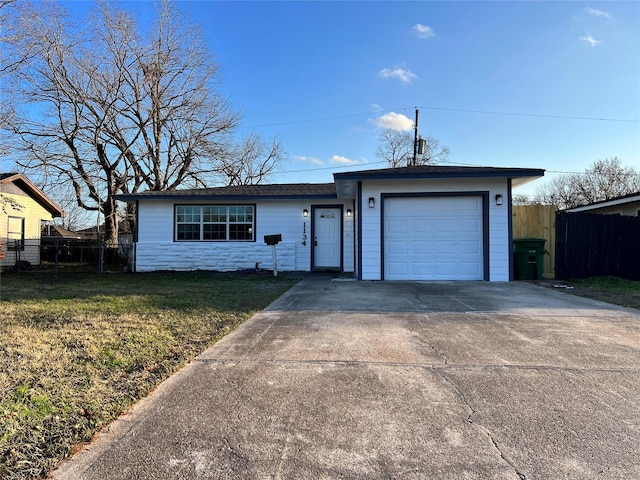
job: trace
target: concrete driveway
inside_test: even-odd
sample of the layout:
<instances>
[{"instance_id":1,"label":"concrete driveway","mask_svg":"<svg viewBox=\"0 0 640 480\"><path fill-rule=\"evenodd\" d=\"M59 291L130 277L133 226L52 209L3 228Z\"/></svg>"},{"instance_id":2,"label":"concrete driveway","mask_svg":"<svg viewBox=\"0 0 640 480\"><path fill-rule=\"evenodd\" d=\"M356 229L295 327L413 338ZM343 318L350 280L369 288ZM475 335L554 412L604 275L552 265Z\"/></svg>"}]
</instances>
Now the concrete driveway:
<instances>
[{"instance_id":1,"label":"concrete driveway","mask_svg":"<svg viewBox=\"0 0 640 480\"><path fill-rule=\"evenodd\" d=\"M339 281L326 277L308 277L263 311L200 356L106 430L88 447L53 473L56 479L335 479L607 479L640 478L640 312L582 298L524 283L398 283Z\"/></svg>"}]
</instances>

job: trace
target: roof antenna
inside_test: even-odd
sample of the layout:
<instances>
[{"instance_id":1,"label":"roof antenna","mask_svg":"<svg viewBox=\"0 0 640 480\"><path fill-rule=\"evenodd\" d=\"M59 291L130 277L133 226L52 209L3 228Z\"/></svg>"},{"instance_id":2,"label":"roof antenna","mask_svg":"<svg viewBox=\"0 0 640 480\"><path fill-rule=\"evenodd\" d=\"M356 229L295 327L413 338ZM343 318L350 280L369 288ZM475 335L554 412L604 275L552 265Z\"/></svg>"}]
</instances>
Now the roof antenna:
<instances>
[{"instance_id":1,"label":"roof antenna","mask_svg":"<svg viewBox=\"0 0 640 480\"><path fill-rule=\"evenodd\" d=\"M417 107L416 106L415 113L414 135L413 156L412 166L416 166L417 162L418 144L418 127L419 111Z\"/></svg>"}]
</instances>

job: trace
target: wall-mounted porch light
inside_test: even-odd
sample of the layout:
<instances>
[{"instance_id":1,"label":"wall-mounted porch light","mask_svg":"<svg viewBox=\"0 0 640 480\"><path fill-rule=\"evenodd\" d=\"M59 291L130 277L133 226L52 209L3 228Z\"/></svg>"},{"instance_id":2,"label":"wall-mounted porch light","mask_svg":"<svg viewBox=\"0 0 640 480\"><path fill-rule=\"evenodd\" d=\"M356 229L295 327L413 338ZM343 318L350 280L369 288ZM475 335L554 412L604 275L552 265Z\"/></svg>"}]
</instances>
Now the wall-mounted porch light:
<instances>
[{"instance_id":1,"label":"wall-mounted porch light","mask_svg":"<svg viewBox=\"0 0 640 480\"><path fill-rule=\"evenodd\" d=\"M308 217L309 214L308 209L303 209L303 212L302 213L304 218Z\"/></svg>"},{"instance_id":2,"label":"wall-mounted porch light","mask_svg":"<svg viewBox=\"0 0 640 480\"><path fill-rule=\"evenodd\" d=\"M369 208L374 208L375 206L375 201L374 197L369 197L368 202L368 203Z\"/></svg>"},{"instance_id":3,"label":"wall-mounted porch light","mask_svg":"<svg viewBox=\"0 0 640 480\"><path fill-rule=\"evenodd\" d=\"M351 209L347 209L346 213L347 217L351 217L352 215L352 211Z\"/></svg>"},{"instance_id":4,"label":"wall-mounted porch light","mask_svg":"<svg viewBox=\"0 0 640 480\"><path fill-rule=\"evenodd\" d=\"M503 204L503 196L501 194L497 194L496 196L495 194L495 199L496 205L500 206L501 205Z\"/></svg>"}]
</instances>

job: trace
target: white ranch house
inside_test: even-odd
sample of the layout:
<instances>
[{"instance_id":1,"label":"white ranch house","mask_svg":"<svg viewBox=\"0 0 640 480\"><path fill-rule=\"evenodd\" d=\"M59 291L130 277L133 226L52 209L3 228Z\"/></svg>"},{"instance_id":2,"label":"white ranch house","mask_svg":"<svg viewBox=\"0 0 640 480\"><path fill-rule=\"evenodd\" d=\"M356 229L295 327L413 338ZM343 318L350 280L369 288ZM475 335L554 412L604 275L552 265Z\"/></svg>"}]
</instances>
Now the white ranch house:
<instances>
[{"instance_id":1,"label":"white ranch house","mask_svg":"<svg viewBox=\"0 0 640 480\"><path fill-rule=\"evenodd\" d=\"M334 174L334 182L325 184L281 184L225 187L188 190L150 192L116 196L120 200L137 204L134 265L135 271L174 270L205 270L228 271L257 268L273 269L272 248L264 243L264 236L281 234L282 240L277 246L278 269L282 271L306 271L329 270L353 273L360 280L467 280L508 281L513 279L511 211L512 188L545 175L542 169L475 167L418 166L359 171Z\"/></svg>"}]
</instances>

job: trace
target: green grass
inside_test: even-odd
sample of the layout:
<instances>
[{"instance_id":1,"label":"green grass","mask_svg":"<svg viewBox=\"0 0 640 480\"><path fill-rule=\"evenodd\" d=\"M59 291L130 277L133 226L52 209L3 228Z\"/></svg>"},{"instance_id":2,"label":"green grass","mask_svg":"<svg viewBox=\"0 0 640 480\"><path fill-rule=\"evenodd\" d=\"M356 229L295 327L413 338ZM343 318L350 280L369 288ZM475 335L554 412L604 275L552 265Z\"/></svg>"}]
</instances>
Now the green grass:
<instances>
[{"instance_id":1,"label":"green grass","mask_svg":"<svg viewBox=\"0 0 640 480\"><path fill-rule=\"evenodd\" d=\"M640 309L640 281L627 280L615 277L594 277L585 279L572 280L568 282L563 282L575 288L569 290L562 290L568 293L599 300L623 306Z\"/></svg>"},{"instance_id":2,"label":"green grass","mask_svg":"<svg viewBox=\"0 0 640 480\"><path fill-rule=\"evenodd\" d=\"M112 420L199 353L290 288L296 281L265 274L247 275L217 274L206 272L137 274L100 274L62 271L58 274L43 272L14 275L3 273L0 278L0 479L25 479L42 477Z\"/></svg>"}]
</instances>

